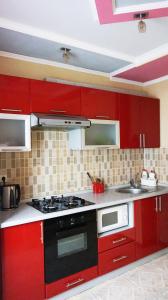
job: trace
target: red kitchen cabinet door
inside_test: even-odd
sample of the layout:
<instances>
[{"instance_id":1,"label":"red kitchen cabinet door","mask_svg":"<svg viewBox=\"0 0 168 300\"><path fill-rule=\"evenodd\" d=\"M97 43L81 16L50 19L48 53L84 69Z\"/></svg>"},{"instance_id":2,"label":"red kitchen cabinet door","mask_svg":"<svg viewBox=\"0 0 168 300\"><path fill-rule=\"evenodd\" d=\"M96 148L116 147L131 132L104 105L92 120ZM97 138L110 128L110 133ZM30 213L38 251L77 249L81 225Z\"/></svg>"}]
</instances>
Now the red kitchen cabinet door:
<instances>
[{"instance_id":1,"label":"red kitchen cabinet door","mask_svg":"<svg viewBox=\"0 0 168 300\"><path fill-rule=\"evenodd\" d=\"M25 78L14 77L12 76L0 75L0 113L8 113L25 114L29 114L30 112L29 85L29 80Z\"/></svg>"},{"instance_id":2,"label":"red kitchen cabinet door","mask_svg":"<svg viewBox=\"0 0 168 300\"><path fill-rule=\"evenodd\" d=\"M135 217L136 239L136 258L139 259L148 255L158 250L158 246L157 227L157 209L156 198L154 197L135 201L134 205L135 211Z\"/></svg>"},{"instance_id":3,"label":"red kitchen cabinet door","mask_svg":"<svg viewBox=\"0 0 168 300\"><path fill-rule=\"evenodd\" d=\"M80 115L81 113L81 102L80 87L76 86L69 85L57 83L53 83L44 81L35 80L31 80L30 83L30 88L31 108L32 112L46 113L64 115Z\"/></svg>"},{"instance_id":4,"label":"red kitchen cabinet door","mask_svg":"<svg viewBox=\"0 0 168 300\"><path fill-rule=\"evenodd\" d=\"M140 114L139 105L140 97L133 95L121 94L119 95L120 99L120 148L139 148L141 147L140 134Z\"/></svg>"},{"instance_id":5,"label":"red kitchen cabinet door","mask_svg":"<svg viewBox=\"0 0 168 300\"><path fill-rule=\"evenodd\" d=\"M160 147L160 101L159 99L155 99L147 98L143 97L140 102L140 110L141 122L141 126L140 130L143 135L142 137L143 141L143 148L155 148Z\"/></svg>"},{"instance_id":6,"label":"red kitchen cabinet door","mask_svg":"<svg viewBox=\"0 0 168 300\"><path fill-rule=\"evenodd\" d=\"M83 88L85 87L81 88L81 107L82 115L88 118L93 119L102 119L119 120L119 102L118 93L102 90L90 88Z\"/></svg>"},{"instance_id":7,"label":"red kitchen cabinet door","mask_svg":"<svg viewBox=\"0 0 168 300\"><path fill-rule=\"evenodd\" d=\"M125 245L120 246L110 250L100 253L99 254L98 265L99 275L102 275L106 273L114 270L121 267L126 265L134 261L135 259L135 244L136 243L132 242Z\"/></svg>"},{"instance_id":8,"label":"red kitchen cabinet door","mask_svg":"<svg viewBox=\"0 0 168 300\"><path fill-rule=\"evenodd\" d=\"M35 222L32 223L1 229L1 240L2 262L2 289L3 295L2 300L42 300L45 298L44 291L45 288L44 283L44 262L43 243L41 234L43 222Z\"/></svg>"},{"instance_id":9,"label":"red kitchen cabinet door","mask_svg":"<svg viewBox=\"0 0 168 300\"><path fill-rule=\"evenodd\" d=\"M46 284L46 297L47 299L56 295L63 292L67 291L72 288L77 286L90 280L96 277L97 277L98 273L97 266L95 266L77 273L64 278L56 281L52 283L48 284Z\"/></svg>"},{"instance_id":10,"label":"red kitchen cabinet door","mask_svg":"<svg viewBox=\"0 0 168 300\"><path fill-rule=\"evenodd\" d=\"M157 217L157 229L158 241L158 245L159 249L161 249L167 247L168 247L168 194L164 194L166 195L158 196L157 197L158 204L157 207L158 212Z\"/></svg>"}]
</instances>

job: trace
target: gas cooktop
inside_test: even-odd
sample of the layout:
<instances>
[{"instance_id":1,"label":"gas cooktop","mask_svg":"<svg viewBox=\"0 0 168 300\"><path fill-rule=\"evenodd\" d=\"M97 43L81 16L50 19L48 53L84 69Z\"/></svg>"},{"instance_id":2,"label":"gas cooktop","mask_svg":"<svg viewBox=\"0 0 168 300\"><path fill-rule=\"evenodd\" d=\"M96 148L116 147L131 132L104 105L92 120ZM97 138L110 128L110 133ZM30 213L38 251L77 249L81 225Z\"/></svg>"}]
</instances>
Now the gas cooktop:
<instances>
[{"instance_id":1,"label":"gas cooktop","mask_svg":"<svg viewBox=\"0 0 168 300\"><path fill-rule=\"evenodd\" d=\"M90 202L78 197L74 196L64 196L62 195L61 197L53 196L51 196L51 198L36 199L32 199L32 201L27 203L29 205L42 212L43 213L48 213L65 210L75 208L82 207L94 204L95 203Z\"/></svg>"}]
</instances>

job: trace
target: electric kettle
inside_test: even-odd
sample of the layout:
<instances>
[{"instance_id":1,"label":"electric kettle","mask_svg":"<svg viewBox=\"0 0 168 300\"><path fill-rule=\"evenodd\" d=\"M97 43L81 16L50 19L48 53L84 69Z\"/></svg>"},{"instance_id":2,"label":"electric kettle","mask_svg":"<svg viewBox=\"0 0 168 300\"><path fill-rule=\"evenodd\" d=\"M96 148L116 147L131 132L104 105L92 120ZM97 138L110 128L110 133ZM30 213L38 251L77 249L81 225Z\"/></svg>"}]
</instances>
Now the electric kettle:
<instances>
[{"instance_id":1,"label":"electric kettle","mask_svg":"<svg viewBox=\"0 0 168 300\"><path fill-rule=\"evenodd\" d=\"M17 208L19 204L20 200L20 188L19 184L14 184L6 183L6 178L4 177L2 177L2 181L0 184L0 210L4 210L8 209Z\"/></svg>"}]
</instances>

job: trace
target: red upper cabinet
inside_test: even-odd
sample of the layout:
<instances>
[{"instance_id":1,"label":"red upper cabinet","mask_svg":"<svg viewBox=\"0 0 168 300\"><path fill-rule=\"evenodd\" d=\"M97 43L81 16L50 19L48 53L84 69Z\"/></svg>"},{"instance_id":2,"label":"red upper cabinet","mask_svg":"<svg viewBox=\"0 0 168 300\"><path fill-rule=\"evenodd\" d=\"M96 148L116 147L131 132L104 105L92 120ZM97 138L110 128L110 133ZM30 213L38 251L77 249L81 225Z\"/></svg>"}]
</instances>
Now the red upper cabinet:
<instances>
[{"instance_id":1,"label":"red upper cabinet","mask_svg":"<svg viewBox=\"0 0 168 300\"><path fill-rule=\"evenodd\" d=\"M118 94L114 92L103 90L82 87L81 90L81 107L82 115L88 118L93 119L102 119L119 120L119 101Z\"/></svg>"},{"instance_id":2,"label":"red upper cabinet","mask_svg":"<svg viewBox=\"0 0 168 300\"><path fill-rule=\"evenodd\" d=\"M160 146L160 102L158 99L154 99L142 97L141 101L140 102L140 122L141 126L140 129L142 136L142 144L144 148L159 148Z\"/></svg>"},{"instance_id":3,"label":"red upper cabinet","mask_svg":"<svg viewBox=\"0 0 168 300\"><path fill-rule=\"evenodd\" d=\"M30 112L29 90L29 80L25 78L14 77L12 76L0 75L0 113L8 113L25 114L29 114Z\"/></svg>"},{"instance_id":4,"label":"red upper cabinet","mask_svg":"<svg viewBox=\"0 0 168 300\"><path fill-rule=\"evenodd\" d=\"M2 294L3 292L2 300L42 300L45 298L44 291L44 261L42 233L42 222L35 222L27 224L1 229L1 244L2 266Z\"/></svg>"},{"instance_id":5,"label":"red upper cabinet","mask_svg":"<svg viewBox=\"0 0 168 300\"><path fill-rule=\"evenodd\" d=\"M139 113L139 98L138 96L123 94L119 94L120 100L120 147L123 148L139 148L140 146L140 134Z\"/></svg>"},{"instance_id":6,"label":"red upper cabinet","mask_svg":"<svg viewBox=\"0 0 168 300\"><path fill-rule=\"evenodd\" d=\"M121 148L156 148L160 146L160 103L158 99L154 99L132 95L120 94L120 142Z\"/></svg>"},{"instance_id":7,"label":"red upper cabinet","mask_svg":"<svg viewBox=\"0 0 168 300\"><path fill-rule=\"evenodd\" d=\"M81 102L80 87L76 86L69 85L57 83L53 83L44 81L35 80L31 80L30 83L30 89L31 107L31 111L33 112L46 113L54 114L75 115L80 115L81 113Z\"/></svg>"}]
</instances>

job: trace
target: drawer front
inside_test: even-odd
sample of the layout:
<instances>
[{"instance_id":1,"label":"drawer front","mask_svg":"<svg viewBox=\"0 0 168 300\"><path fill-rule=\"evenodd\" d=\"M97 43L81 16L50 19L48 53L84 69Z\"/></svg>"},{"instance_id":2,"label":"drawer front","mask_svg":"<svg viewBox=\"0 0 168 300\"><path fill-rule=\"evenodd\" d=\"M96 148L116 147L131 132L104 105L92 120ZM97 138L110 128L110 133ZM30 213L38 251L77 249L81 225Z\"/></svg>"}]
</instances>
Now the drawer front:
<instances>
[{"instance_id":1,"label":"drawer front","mask_svg":"<svg viewBox=\"0 0 168 300\"><path fill-rule=\"evenodd\" d=\"M98 276L98 270L97 266L94 267L90 268L72 275L59 280L49 284L46 284L46 298L48 298L53 297L53 296L66 291L70 289L88 281Z\"/></svg>"},{"instance_id":2,"label":"drawer front","mask_svg":"<svg viewBox=\"0 0 168 300\"><path fill-rule=\"evenodd\" d=\"M126 244L135 240L135 228L131 228L131 229L126 230L118 233L109 235L98 239L98 251L99 253L116 247L121 245Z\"/></svg>"},{"instance_id":3,"label":"drawer front","mask_svg":"<svg viewBox=\"0 0 168 300\"><path fill-rule=\"evenodd\" d=\"M99 262L98 267L99 275L101 275L116 269L128 264L134 261L135 259L135 242L134 242L127 244L99 254Z\"/></svg>"}]
</instances>

